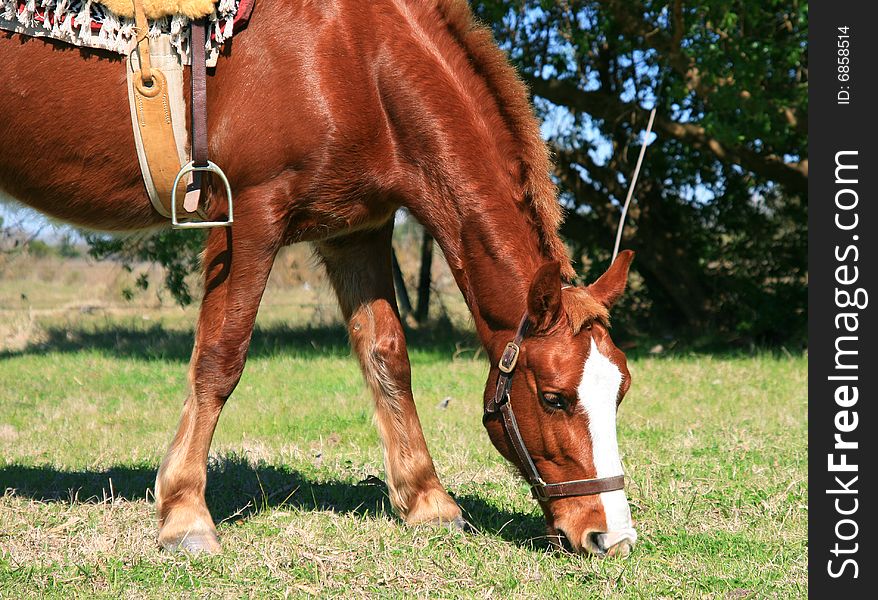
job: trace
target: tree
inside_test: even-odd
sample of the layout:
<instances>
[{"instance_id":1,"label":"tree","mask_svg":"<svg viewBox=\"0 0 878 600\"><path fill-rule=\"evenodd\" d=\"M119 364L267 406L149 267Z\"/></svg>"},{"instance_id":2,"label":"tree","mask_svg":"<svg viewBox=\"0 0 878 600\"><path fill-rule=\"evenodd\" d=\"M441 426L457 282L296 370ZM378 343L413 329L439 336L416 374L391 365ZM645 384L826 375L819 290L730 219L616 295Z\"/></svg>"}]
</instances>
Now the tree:
<instances>
[{"instance_id":1,"label":"tree","mask_svg":"<svg viewBox=\"0 0 878 600\"><path fill-rule=\"evenodd\" d=\"M391 254L394 284L401 316L406 324L415 328L428 322L430 298L432 289L432 266L434 239L425 229L419 225L416 228L420 236L419 270L417 285L417 306L413 307L406 283L404 274L397 255L396 248L392 248ZM401 236L413 242L411 229L410 225ZM406 219L412 219L407 214ZM395 247L397 242L393 242Z\"/></svg>"},{"instance_id":2,"label":"tree","mask_svg":"<svg viewBox=\"0 0 878 600\"><path fill-rule=\"evenodd\" d=\"M798 1L710 0L704 2L615 0L544 2L534 0L486 0L476 6L529 85L557 162L556 175L568 213L563 232L578 258L584 254L594 260L580 266L585 277L593 277L608 265L609 251L650 108L656 106L655 139L647 153L622 245L639 251L635 266L643 281L631 301L637 308L639 329L650 331L711 331L752 340L777 341L804 336L806 303L807 143L807 3Z\"/></svg>"},{"instance_id":3,"label":"tree","mask_svg":"<svg viewBox=\"0 0 878 600\"><path fill-rule=\"evenodd\" d=\"M478 0L473 8L489 24L530 88L556 163L555 176L568 214L562 232L570 246L582 278L592 280L608 266L620 208L632 172L649 110L656 106L655 139L647 153L622 245L637 251L633 289L614 314L615 324L647 334L720 335L728 340L779 342L804 340L807 274L807 4L802 0L705 0L693 5L682 0ZM134 254L169 265L171 290L183 301L191 300L182 277L194 264L199 241L190 234L165 232L153 241L142 242ZM100 241L96 253L119 252L123 247Z\"/></svg>"}]
</instances>

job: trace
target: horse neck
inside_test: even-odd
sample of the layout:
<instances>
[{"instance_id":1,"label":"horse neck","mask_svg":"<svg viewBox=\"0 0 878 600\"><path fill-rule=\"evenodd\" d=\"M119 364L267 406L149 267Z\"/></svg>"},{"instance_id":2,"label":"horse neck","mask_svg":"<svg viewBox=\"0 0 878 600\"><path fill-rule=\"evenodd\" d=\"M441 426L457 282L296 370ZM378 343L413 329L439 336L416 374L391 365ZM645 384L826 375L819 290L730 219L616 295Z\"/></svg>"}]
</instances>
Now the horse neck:
<instances>
[{"instance_id":1,"label":"horse neck","mask_svg":"<svg viewBox=\"0 0 878 600\"><path fill-rule=\"evenodd\" d=\"M474 59L450 33L443 19L434 18L431 11L420 11L397 2L393 14L395 28L406 21L412 33L383 40L381 59L375 65L379 99L393 153L388 162L393 165L403 202L437 240L474 317L475 326L484 344L490 349L496 332L515 330L526 307L527 290L538 268L552 259L544 243L547 236L554 240L554 254L563 255L563 248L555 231L545 232L527 199L528 173L546 169L548 165L526 165L521 132L515 133L502 95L473 64Z\"/></svg>"},{"instance_id":2,"label":"horse neck","mask_svg":"<svg viewBox=\"0 0 878 600\"><path fill-rule=\"evenodd\" d=\"M432 230L446 257L451 270L473 316L476 329L483 343L489 350L501 341L496 339L496 333L504 332L502 343L506 343L509 331L516 329L525 310L528 288L538 268L547 260L539 252L537 239L529 224L521 216L521 208L508 201L482 201L482 206L471 211L458 223L443 223L426 225Z\"/></svg>"},{"instance_id":3,"label":"horse neck","mask_svg":"<svg viewBox=\"0 0 878 600\"><path fill-rule=\"evenodd\" d=\"M501 342L505 344L509 331L516 329L526 309L527 292L534 275L540 266L551 260L541 250L539 233L524 202L523 191L512 182L509 173L496 166L503 163L484 156L470 156L449 165L440 160L430 163L429 169L418 174L419 186L415 193L407 194L406 206L425 227L439 244L473 317L476 329L484 345L491 351ZM447 130L441 135L451 147L461 148L473 143L474 131Z\"/></svg>"}]
</instances>

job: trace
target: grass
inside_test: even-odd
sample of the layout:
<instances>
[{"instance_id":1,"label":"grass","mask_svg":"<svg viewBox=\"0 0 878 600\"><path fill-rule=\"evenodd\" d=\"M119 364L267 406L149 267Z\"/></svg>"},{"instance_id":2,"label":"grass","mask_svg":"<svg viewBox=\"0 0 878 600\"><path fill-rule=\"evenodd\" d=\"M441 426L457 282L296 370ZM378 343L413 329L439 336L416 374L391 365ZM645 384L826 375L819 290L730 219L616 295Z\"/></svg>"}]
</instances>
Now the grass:
<instances>
[{"instance_id":1,"label":"grass","mask_svg":"<svg viewBox=\"0 0 878 600\"><path fill-rule=\"evenodd\" d=\"M440 476L478 531L468 534L436 528L408 528L393 515L386 497L381 455L369 399L340 328L329 324L305 330L282 324L283 307L273 306L271 293L244 377L222 415L212 449L207 496L225 548L220 556L191 558L157 551L151 491L156 468L175 427L185 392L192 312L158 308L147 321L133 311L65 311L35 315L26 341L0 352L0 597L432 597L691 598L805 597L806 589L806 358L771 354L635 356L630 360L634 384L620 411L620 449L631 481L628 492L641 541L627 560L600 560L551 549L543 537L542 513L490 444L479 422L486 363L474 355L472 335L454 330L411 334L413 379L421 420Z\"/></svg>"}]
</instances>

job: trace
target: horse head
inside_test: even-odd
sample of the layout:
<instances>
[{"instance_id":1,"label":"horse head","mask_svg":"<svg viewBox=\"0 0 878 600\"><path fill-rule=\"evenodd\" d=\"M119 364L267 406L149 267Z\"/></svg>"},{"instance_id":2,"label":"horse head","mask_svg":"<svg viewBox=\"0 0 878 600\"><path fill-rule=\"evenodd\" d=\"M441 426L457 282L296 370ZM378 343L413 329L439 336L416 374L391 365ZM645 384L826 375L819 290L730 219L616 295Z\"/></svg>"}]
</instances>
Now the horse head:
<instances>
[{"instance_id":1,"label":"horse head","mask_svg":"<svg viewBox=\"0 0 878 600\"><path fill-rule=\"evenodd\" d=\"M616 436L616 410L632 383L625 355L613 342L608 331L608 312L624 291L633 253L625 250L599 279L586 287L562 286L559 263L548 263L538 270L528 290L527 307L518 344L508 344L509 332L498 334L491 354L503 357L493 362L485 393L485 426L495 447L524 474L543 510L550 534L563 533L575 550L598 554L628 554L636 540L627 499L621 487L622 471ZM511 419L500 408L506 403L506 411L515 410ZM515 356L510 360L510 347Z\"/></svg>"}]
</instances>

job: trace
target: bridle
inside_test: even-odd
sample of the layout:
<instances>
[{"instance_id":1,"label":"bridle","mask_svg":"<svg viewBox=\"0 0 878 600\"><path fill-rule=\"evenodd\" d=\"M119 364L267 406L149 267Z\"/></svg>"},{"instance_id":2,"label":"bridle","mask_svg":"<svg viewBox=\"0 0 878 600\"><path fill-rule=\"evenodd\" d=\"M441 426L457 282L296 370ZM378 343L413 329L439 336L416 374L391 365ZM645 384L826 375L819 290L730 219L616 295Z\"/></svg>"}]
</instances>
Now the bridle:
<instances>
[{"instance_id":1,"label":"bridle","mask_svg":"<svg viewBox=\"0 0 878 600\"><path fill-rule=\"evenodd\" d=\"M529 327L528 314L524 313L513 341L508 342L498 363L499 375L496 390L492 399L486 404L483 419L485 421L500 412L503 418L504 429L522 466L533 496L539 501L546 501L552 498L587 496L624 489L624 475L568 481L557 483L546 483L540 475L526 447L515 417L509 394L515 369L520 353L520 347ZM614 262L618 253L625 219L644 156L657 109L653 108L650 115L648 124L633 177L630 183L619 224L612 258Z\"/></svg>"},{"instance_id":2,"label":"bridle","mask_svg":"<svg viewBox=\"0 0 878 600\"><path fill-rule=\"evenodd\" d=\"M488 419L499 411L503 418L504 429L520 462L534 498L540 501L546 501L553 498L594 495L624 489L624 475L607 477L566 481L558 483L546 483L540 475L526 447L515 417L509 393L511 388L512 380L519 357L521 344L529 328L528 314L524 314L513 340L507 344L498 364L499 374L496 390L492 399L486 405L483 419Z\"/></svg>"}]
</instances>

